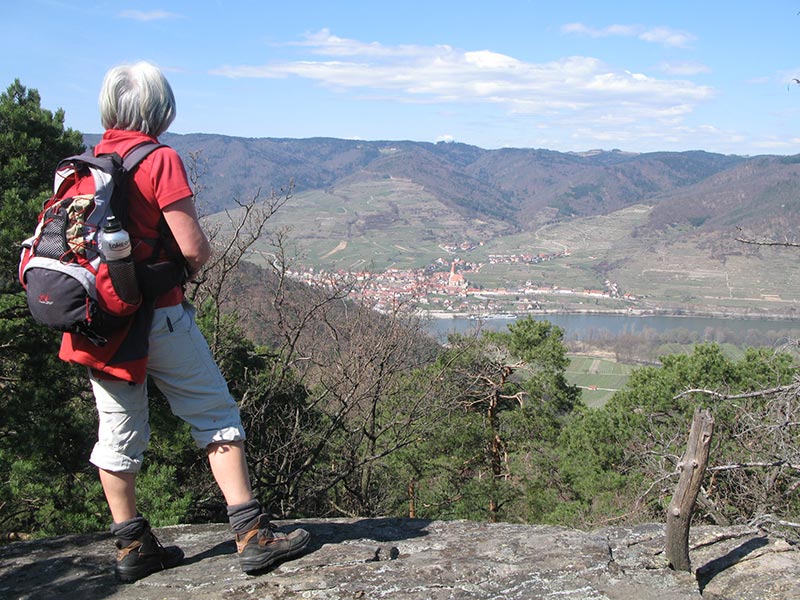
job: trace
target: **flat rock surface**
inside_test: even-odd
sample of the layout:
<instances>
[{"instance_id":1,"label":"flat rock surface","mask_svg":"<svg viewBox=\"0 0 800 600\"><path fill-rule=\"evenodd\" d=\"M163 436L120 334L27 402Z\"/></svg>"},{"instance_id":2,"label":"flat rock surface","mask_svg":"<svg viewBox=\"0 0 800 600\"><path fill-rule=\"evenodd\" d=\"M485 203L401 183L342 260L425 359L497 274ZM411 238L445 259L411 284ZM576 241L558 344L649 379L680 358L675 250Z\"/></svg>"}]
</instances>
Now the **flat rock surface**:
<instances>
[{"instance_id":1,"label":"flat rock surface","mask_svg":"<svg viewBox=\"0 0 800 600\"><path fill-rule=\"evenodd\" d=\"M317 598L322 599L539 599L679 600L700 598L742 600L800 599L800 552L788 544L747 528L699 527L692 529L690 554L695 573L677 573L667 568L664 556L664 525L609 528L590 532L547 526L432 521L409 519L378 518L309 520L277 523L285 532L301 525L313 536L307 554L256 577L245 575L239 568L227 524L175 526L156 531L163 545L179 544L186 553L186 561L177 568L154 574L133 584L118 584L113 575L114 548L110 534L88 534L0 545L0 598L19 599L45 598L174 600L194 598L228 600Z\"/></svg>"}]
</instances>

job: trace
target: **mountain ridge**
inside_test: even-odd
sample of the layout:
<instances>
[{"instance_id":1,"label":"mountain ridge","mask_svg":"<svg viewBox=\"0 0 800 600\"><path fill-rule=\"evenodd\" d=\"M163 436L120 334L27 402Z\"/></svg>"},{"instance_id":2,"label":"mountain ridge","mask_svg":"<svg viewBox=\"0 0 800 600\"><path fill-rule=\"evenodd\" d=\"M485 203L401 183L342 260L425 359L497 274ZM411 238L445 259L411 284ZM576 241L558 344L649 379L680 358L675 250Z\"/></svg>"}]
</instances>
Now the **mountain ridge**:
<instances>
[{"instance_id":1,"label":"mountain ridge","mask_svg":"<svg viewBox=\"0 0 800 600\"><path fill-rule=\"evenodd\" d=\"M795 172L793 157L722 155L703 151L628 153L617 150L579 153L527 148L507 148L488 150L462 143L346 140L335 138L248 138L210 134L165 134L162 139L188 160L192 154L202 159L208 178L203 182L205 200L215 212L235 206L234 197L244 197L261 187L284 188L292 181L296 192L334 187L342 181L368 177L405 178L419 184L444 204L457 210L466 218L487 217L504 222L514 230L531 230L547 220L607 214L638 203L653 204L669 202L680 208L681 191L703 183L720 174L743 167L753 169L764 162ZM96 143L100 135L85 135L88 144ZM761 198L757 190L750 195L752 202Z\"/></svg>"}]
</instances>

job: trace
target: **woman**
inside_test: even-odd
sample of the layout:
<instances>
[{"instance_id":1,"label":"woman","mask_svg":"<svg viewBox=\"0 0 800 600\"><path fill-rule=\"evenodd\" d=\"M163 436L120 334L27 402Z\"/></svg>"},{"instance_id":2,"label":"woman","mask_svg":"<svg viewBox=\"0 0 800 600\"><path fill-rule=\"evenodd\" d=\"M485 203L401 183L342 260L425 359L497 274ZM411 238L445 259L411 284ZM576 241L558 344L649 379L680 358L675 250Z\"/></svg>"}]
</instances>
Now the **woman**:
<instances>
[{"instance_id":1,"label":"woman","mask_svg":"<svg viewBox=\"0 0 800 600\"><path fill-rule=\"evenodd\" d=\"M176 547L163 548L136 507L135 482L149 438L148 405L145 371L165 395L174 414L189 423L196 444L206 451L212 472L226 502L229 519L235 533L240 564L246 573L258 572L302 552L311 536L300 528L287 535L276 533L251 491L243 443L245 436L236 404L194 320L194 310L185 300L181 284L156 297L153 310L137 316L139 324L146 323L141 341L147 349L146 370L126 369L125 364L108 358L138 331L136 326L115 336L103 347L94 346L78 334L64 334L60 355L63 359L88 366L99 415L98 441L89 460L97 467L113 520L111 528L118 551L115 571L119 580L132 581L180 563L184 553ZM191 273L196 273L210 257L211 247L199 223L183 162L173 149L161 146L147 156L134 172L128 195L128 230L132 243L134 260L140 263L149 258L154 246L145 241L159 239L165 222ZM168 129L176 114L173 90L160 70L147 62L114 67L105 75L98 103L105 134L94 150L95 154L117 153L122 156L142 142L153 142Z\"/></svg>"}]
</instances>

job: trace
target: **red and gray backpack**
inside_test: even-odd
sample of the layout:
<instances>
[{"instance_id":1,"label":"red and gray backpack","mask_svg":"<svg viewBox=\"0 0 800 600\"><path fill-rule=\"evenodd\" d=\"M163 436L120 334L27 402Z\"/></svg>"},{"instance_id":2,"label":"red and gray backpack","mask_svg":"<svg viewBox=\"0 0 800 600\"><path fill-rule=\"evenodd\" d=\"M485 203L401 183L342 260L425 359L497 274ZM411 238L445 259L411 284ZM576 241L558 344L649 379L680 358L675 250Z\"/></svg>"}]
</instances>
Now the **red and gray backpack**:
<instances>
[{"instance_id":1,"label":"red and gray backpack","mask_svg":"<svg viewBox=\"0 0 800 600\"><path fill-rule=\"evenodd\" d=\"M53 196L45 202L33 235L23 243L19 269L19 279L25 289L30 312L36 321L57 330L82 334L97 345L104 345L109 334L126 324L142 303L142 295L136 280L136 268L131 258L106 262L99 250L98 241L102 228L112 214L127 225L127 205L126 188L132 172L145 157L161 145L151 142L146 142L135 147L122 158L116 154L94 156L90 150L83 154L62 159L56 169ZM93 193L73 195L69 193L79 187L92 187L79 180L93 178Z\"/></svg>"}]
</instances>

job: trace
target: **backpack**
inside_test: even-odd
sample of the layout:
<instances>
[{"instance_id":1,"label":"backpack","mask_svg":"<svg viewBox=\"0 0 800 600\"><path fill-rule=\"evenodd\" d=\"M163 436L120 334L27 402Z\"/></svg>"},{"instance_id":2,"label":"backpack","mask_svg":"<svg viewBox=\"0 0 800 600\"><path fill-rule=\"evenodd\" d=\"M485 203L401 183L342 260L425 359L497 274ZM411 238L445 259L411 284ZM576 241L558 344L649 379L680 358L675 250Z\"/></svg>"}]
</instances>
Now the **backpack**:
<instances>
[{"instance_id":1,"label":"backpack","mask_svg":"<svg viewBox=\"0 0 800 600\"><path fill-rule=\"evenodd\" d=\"M132 172L144 158L161 145L151 142L145 142L133 148L123 159L117 154L94 156L91 150L59 161L55 174L53 195L45 202L33 235L23 242L19 268L19 277L24 289L31 314L37 322L63 332L79 333L98 346L104 345L109 335L128 323L143 302L132 258L108 261L102 256L98 244L100 233L108 218L113 215L127 225L127 205L126 188ZM82 187L91 187L84 178L93 178L94 189L92 193L68 195L80 182Z\"/></svg>"}]
</instances>

